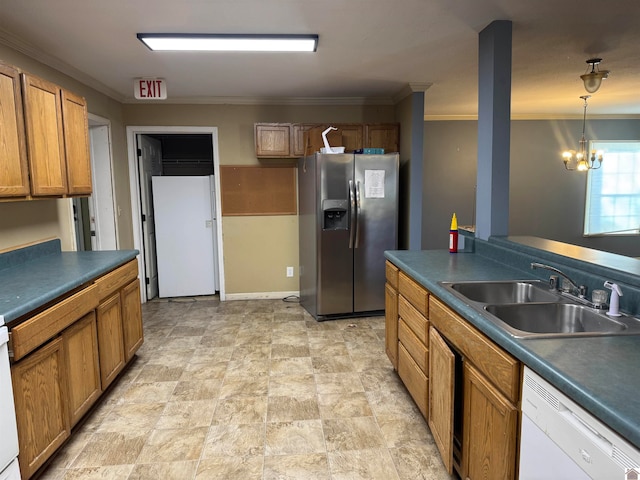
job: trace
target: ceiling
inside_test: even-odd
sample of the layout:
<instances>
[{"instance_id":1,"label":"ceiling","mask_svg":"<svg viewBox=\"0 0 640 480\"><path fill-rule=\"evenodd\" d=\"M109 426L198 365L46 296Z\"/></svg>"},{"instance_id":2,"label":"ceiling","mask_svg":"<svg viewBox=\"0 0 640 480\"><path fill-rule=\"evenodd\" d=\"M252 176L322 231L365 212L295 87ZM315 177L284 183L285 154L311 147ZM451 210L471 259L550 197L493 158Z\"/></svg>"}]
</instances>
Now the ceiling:
<instances>
[{"instance_id":1,"label":"ceiling","mask_svg":"<svg viewBox=\"0 0 640 480\"><path fill-rule=\"evenodd\" d=\"M170 103L390 103L401 98L403 92L425 90L425 118L467 118L477 115L478 33L495 19L513 21L512 112L514 118L580 117L583 109L579 96L586 94L579 76L587 71L586 59L596 56L604 58L599 68L612 71L599 90L589 101L589 115L640 116L640 2L636 0L383 0L140 0L116 1L78 0L0 0L0 41L66 73L121 102L133 102L133 79L139 77L164 77ZM205 53L151 52L135 36L139 33L312 33L320 35L316 53Z\"/></svg>"}]
</instances>

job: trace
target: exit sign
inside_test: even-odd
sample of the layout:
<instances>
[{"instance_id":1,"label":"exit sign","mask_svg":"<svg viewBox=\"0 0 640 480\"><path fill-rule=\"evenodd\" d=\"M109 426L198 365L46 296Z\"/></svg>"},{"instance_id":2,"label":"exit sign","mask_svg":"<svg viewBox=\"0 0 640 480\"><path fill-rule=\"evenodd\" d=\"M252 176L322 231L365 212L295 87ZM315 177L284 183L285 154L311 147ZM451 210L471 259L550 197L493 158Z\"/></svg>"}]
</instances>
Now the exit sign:
<instances>
[{"instance_id":1,"label":"exit sign","mask_svg":"<svg viewBox=\"0 0 640 480\"><path fill-rule=\"evenodd\" d=\"M156 78L139 78L134 80L134 95L135 99L140 99L144 100L149 99L167 99L166 83L164 79Z\"/></svg>"}]
</instances>

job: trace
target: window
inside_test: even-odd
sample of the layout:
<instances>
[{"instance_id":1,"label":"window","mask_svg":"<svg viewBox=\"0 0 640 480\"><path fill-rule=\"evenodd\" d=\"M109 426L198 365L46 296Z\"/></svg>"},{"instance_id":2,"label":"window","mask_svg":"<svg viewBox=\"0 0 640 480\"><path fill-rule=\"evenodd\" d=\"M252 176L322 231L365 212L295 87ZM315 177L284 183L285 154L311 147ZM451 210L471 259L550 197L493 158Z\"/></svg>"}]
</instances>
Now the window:
<instances>
[{"instance_id":1,"label":"window","mask_svg":"<svg viewBox=\"0 0 640 480\"><path fill-rule=\"evenodd\" d=\"M601 150L605 152L601 168L588 171L584 229L584 236L601 235L619 235L640 234L640 141L592 141L591 150Z\"/></svg>"}]
</instances>

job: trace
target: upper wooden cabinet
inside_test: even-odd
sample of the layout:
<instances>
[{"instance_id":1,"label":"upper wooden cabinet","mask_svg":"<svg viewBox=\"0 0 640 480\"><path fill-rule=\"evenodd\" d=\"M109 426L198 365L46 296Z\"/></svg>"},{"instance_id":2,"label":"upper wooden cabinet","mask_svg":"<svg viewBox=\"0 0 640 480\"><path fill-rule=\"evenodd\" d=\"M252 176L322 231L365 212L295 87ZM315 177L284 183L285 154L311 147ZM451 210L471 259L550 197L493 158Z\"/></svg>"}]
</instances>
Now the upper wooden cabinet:
<instances>
[{"instance_id":1,"label":"upper wooden cabinet","mask_svg":"<svg viewBox=\"0 0 640 480\"><path fill-rule=\"evenodd\" d=\"M31 188L33 196L60 196L67 193L67 181L60 88L52 83L27 74L22 75L23 85L25 121L29 164L31 177Z\"/></svg>"},{"instance_id":2,"label":"upper wooden cabinet","mask_svg":"<svg viewBox=\"0 0 640 480\"><path fill-rule=\"evenodd\" d=\"M56 197L92 194L91 165L89 147L87 105L83 98L65 90L51 82L20 71L14 67L0 63L0 154L3 161L3 174L0 178L0 199L22 200L37 197Z\"/></svg>"},{"instance_id":3,"label":"upper wooden cabinet","mask_svg":"<svg viewBox=\"0 0 640 480\"><path fill-rule=\"evenodd\" d=\"M2 174L0 178L0 197L25 197L30 194L29 184L27 158L24 131L24 123L19 71L13 67L0 63L0 157L2 161Z\"/></svg>"},{"instance_id":4,"label":"upper wooden cabinet","mask_svg":"<svg viewBox=\"0 0 640 480\"><path fill-rule=\"evenodd\" d=\"M88 113L85 99L66 90L61 89L64 142L66 157L68 195L90 195L92 191L91 165L90 158L88 128Z\"/></svg>"},{"instance_id":5,"label":"upper wooden cabinet","mask_svg":"<svg viewBox=\"0 0 640 480\"><path fill-rule=\"evenodd\" d=\"M317 152L323 147L322 132L330 126L334 126L337 130L330 131L327 136L330 146L345 146L345 152L350 153L365 148L383 148L386 153L399 151L399 124L349 124L345 123L329 124L300 124L278 123L258 123L254 125L256 154L257 158L297 158Z\"/></svg>"}]
</instances>

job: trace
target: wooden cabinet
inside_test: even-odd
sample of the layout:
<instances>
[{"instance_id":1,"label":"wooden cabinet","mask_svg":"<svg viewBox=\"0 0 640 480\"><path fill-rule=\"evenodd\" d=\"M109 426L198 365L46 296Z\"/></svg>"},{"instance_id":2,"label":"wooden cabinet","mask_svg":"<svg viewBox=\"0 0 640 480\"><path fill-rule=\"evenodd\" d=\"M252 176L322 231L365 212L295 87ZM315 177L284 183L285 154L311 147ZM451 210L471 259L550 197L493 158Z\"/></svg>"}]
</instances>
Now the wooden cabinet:
<instances>
[{"instance_id":1,"label":"wooden cabinet","mask_svg":"<svg viewBox=\"0 0 640 480\"><path fill-rule=\"evenodd\" d=\"M121 290L122 313L123 329L123 343L126 363L130 360L143 342L143 332L142 315L140 299L140 284L136 278Z\"/></svg>"},{"instance_id":2,"label":"wooden cabinet","mask_svg":"<svg viewBox=\"0 0 640 480\"><path fill-rule=\"evenodd\" d=\"M385 344L386 352L415 403L427 420L444 464L451 475L455 470L461 478L470 480L487 479L516 479L518 412L520 393L521 363L506 352L388 260L386 266Z\"/></svg>"},{"instance_id":3,"label":"wooden cabinet","mask_svg":"<svg viewBox=\"0 0 640 480\"><path fill-rule=\"evenodd\" d=\"M77 195L90 195L92 191L91 166L89 147L87 106L84 98L62 89L58 85L30 74L21 72L15 67L0 63L0 151L0 156L3 160L3 174L0 178L0 200L19 200L37 197L59 197Z\"/></svg>"},{"instance_id":4,"label":"wooden cabinet","mask_svg":"<svg viewBox=\"0 0 640 480\"><path fill-rule=\"evenodd\" d=\"M365 148L383 148L386 153L399 152L399 124L369 124L353 123L309 124L269 123L256 123L254 126L256 153L257 158L297 158L317 152L323 147L322 133L330 126L337 128L326 135L331 146L344 146L346 154Z\"/></svg>"},{"instance_id":5,"label":"wooden cabinet","mask_svg":"<svg viewBox=\"0 0 640 480\"><path fill-rule=\"evenodd\" d=\"M431 325L429 337L429 424L445 465L450 474L454 468L462 478L473 480L478 479L515 479L516 473L517 425L518 414L520 367L519 362L504 351L438 300L430 296L430 317Z\"/></svg>"},{"instance_id":6,"label":"wooden cabinet","mask_svg":"<svg viewBox=\"0 0 640 480\"><path fill-rule=\"evenodd\" d=\"M386 153L395 152L399 152L399 124L365 124L364 143L364 148L383 148Z\"/></svg>"},{"instance_id":7,"label":"wooden cabinet","mask_svg":"<svg viewBox=\"0 0 640 480\"><path fill-rule=\"evenodd\" d=\"M19 463L22 477L26 479L33 475L55 451L70 436L70 425L67 404L67 378L63 339L59 336L11 368L19 439Z\"/></svg>"},{"instance_id":8,"label":"wooden cabinet","mask_svg":"<svg viewBox=\"0 0 640 480\"><path fill-rule=\"evenodd\" d=\"M20 447L19 460L22 478L26 480L33 475L68 437L71 429L88 411L131 359L143 341L142 318L137 263L134 259L104 275L11 328L11 347L13 354L12 375Z\"/></svg>"},{"instance_id":9,"label":"wooden cabinet","mask_svg":"<svg viewBox=\"0 0 640 480\"><path fill-rule=\"evenodd\" d=\"M464 400L463 467L464 477L471 479L491 479L504 480L516 478L516 446L517 431L518 409L475 368L468 362L464 362Z\"/></svg>"},{"instance_id":10,"label":"wooden cabinet","mask_svg":"<svg viewBox=\"0 0 640 480\"><path fill-rule=\"evenodd\" d=\"M398 302L397 319L398 353L397 367L398 373L425 419L428 417L429 400L428 393L429 376L428 337L429 324L428 315L428 303L429 293L412 279L403 272L398 271Z\"/></svg>"},{"instance_id":11,"label":"wooden cabinet","mask_svg":"<svg viewBox=\"0 0 640 480\"><path fill-rule=\"evenodd\" d=\"M65 360L68 382L68 407L71 427L73 427L95 402L100 396L102 391L101 387L98 354L96 316L94 310L66 330L62 333L65 355Z\"/></svg>"},{"instance_id":12,"label":"wooden cabinet","mask_svg":"<svg viewBox=\"0 0 640 480\"><path fill-rule=\"evenodd\" d=\"M453 473L453 443L455 372L455 357L440 334L432 326L429 333L429 377L433 380L430 385L428 423L434 438L435 443L439 450L444 464L449 474Z\"/></svg>"},{"instance_id":13,"label":"wooden cabinet","mask_svg":"<svg viewBox=\"0 0 640 480\"><path fill-rule=\"evenodd\" d=\"M137 264L136 259L131 261L98 279L95 283L99 293L100 303L96 311L97 316L98 338L100 357L100 368L102 388L106 389L133 356L143 342L142 319Z\"/></svg>"},{"instance_id":14,"label":"wooden cabinet","mask_svg":"<svg viewBox=\"0 0 640 480\"><path fill-rule=\"evenodd\" d=\"M62 106L60 88L55 84L28 74L22 74L23 86L25 120L28 156L31 179L31 192L33 196L61 196L67 193L67 179L62 114Z\"/></svg>"},{"instance_id":15,"label":"wooden cabinet","mask_svg":"<svg viewBox=\"0 0 640 480\"><path fill-rule=\"evenodd\" d=\"M112 382L124 367L125 363L125 357L123 339L122 306L120 294L121 293L117 292L101 302L96 311L97 315L97 325L99 357L101 382L104 389Z\"/></svg>"},{"instance_id":16,"label":"wooden cabinet","mask_svg":"<svg viewBox=\"0 0 640 480\"><path fill-rule=\"evenodd\" d=\"M22 98L19 71L11 66L0 63L0 155L3 167L0 179L0 197L25 197L30 193L29 184L27 157L24 130L24 122L22 104Z\"/></svg>"},{"instance_id":17,"label":"wooden cabinet","mask_svg":"<svg viewBox=\"0 0 640 480\"><path fill-rule=\"evenodd\" d=\"M385 265L386 273L385 298L385 347L386 353L394 368L397 370L398 340L398 272L398 268L387 260Z\"/></svg>"},{"instance_id":18,"label":"wooden cabinet","mask_svg":"<svg viewBox=\"0 0 640 480\"><path fill-rule=\"evenodd\" d=\"M254 125L255 133L256 157L268 157L283 158L290 157L292 151L291 144L293 136L292 133L292 124L263 123Z\"/></svg>"},{"instance_id":19,"label":"wooden cabinet","mask_svg":"<svg viewBox=\"0 0 640 480\"><path fill-rule=\"evenodd\" d=\"M68 191L68 195L90 195L92 191L92 185L91 166L89 146L87 105L85 99L66 90L61 90L63 125Z\"/></svg>"}]
</instances>

